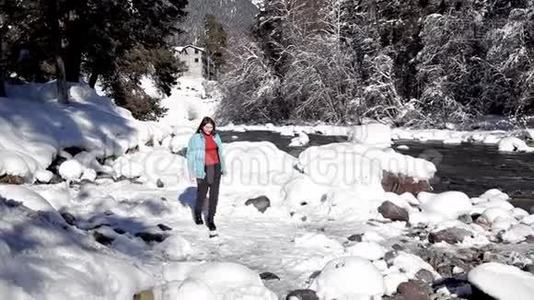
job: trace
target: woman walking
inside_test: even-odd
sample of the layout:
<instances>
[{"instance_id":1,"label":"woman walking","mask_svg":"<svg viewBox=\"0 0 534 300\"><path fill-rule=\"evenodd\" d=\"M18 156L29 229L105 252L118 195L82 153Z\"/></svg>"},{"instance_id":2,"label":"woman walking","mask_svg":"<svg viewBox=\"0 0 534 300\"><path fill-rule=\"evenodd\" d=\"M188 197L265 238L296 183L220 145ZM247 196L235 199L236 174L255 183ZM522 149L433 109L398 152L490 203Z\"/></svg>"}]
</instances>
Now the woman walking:
<instances>
[{"instance_id":1,"label":"woman walking","mask_svg":"<svg viewBox=\"0 0 534 300\"><path fill-rule=\"evenodd\" d=\"M192 180L196 179L197 185L197 190L196 201L194 209L194 222L199 225L203 224L202 215L202 210L209 189L208 214L206 220L206 224L210 231L214 234L216 227L214 220L217 205L221 175L225 173L222 146L222 142L219 135L215 129L215 123L210 117L204 117L201 122L197 130L190 139L187 148L187 160L189 172Z\"/></svg>"}]
</instances>

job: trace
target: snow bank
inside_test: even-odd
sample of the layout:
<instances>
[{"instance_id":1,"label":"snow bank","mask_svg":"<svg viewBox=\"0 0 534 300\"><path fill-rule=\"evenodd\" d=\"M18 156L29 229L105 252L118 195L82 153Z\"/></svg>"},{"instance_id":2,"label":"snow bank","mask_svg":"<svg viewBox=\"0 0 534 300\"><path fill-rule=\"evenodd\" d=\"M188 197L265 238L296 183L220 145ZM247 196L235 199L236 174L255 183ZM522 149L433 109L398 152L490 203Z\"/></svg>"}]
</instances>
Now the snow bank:
<instances>
[{"instance_id":1,"label":"snow bank","mask_svg":"<svg viewBox=\"0 0 534 300\"><path fill-rule=\"evenodd\" d=\"M187 165L186 157L170 153L167 149L150 148L148 149L139 151L132 154L127 154L120 157L114 161L111 166L113 170L113 174L114 178L124 178L135 179L140 182L148 184L154 187L160 182L165 186L174 186L179 184L188 182Z\"/></svg>"},{"instance_id":2,"label":"snow bank","mask_svg":"<svg viewBox=\"0 0 534 300\"><path fill-rule=\"evenodd\" d=\"M111 299L130 299L140 289L146 288L154 283L153 278L125 256L115 252L105 250L90 238L77 231L70 230L50 222L44 217L25 207L6 203L4 199L0 199L0 237L0 299Z\"/></svg>"},{"instance_id":3,"label":"snow bank","mask_svg":"<svg viewBox=\"0 0 534 300\"><path fill-rule=\"evenodd\" d=\"M477 266L468 273L468 280L485 293L497 299L508 300L527 300L532 299L534 292L534 275L527 272L522 271L516 267L493 262L490 262Z\"/></svg>"},{"instance_id":4,"label":"snow bank","mask_svg":"<svg viewBox=\"0 0 534 300\"><path fill-rule=\"evenodd\" d=\"M298 158L297 168L310 176L314 182L336 186L344 186L365 185L374 187L378 190L382 190L381 183L383 171L387 171L412 177L417 180L427 180L433 177L436 170L435 164L422 159L400 154L390 149L384 149L369 147L360 144L344 143L333 143L321 146L312 146L301 152Z\"/></svg>"},{"instance_id":5,"label":"snow bank","mask_svg":"<svg viewBox=\"0 0 534 300\"><path fill-rule=\"evenodd\" d=\"M67 105L62 105L57 102L55 94L55 82L43 84L31 84L7 87L8 98L0 98L0 126L2 130L0 134L0 175L7 174L24 177L26 181L32 182L36 179L35 174L47 168L61 149L74 146L83 149L97 157L118 156L123 154L129 149L146 143L151 140L158 140L171 133L171 129L153 122L142 122L134 119L128 111L114 105L110 98L98 96L94 90L87 86L82 84L71 87L69 91L71 103ZM64 173L66 177L78 177L78 168L68 168Z\"/></svg>"},{"instance_id":6,"label":"snow bank","mask_svg":"<svg viewBox=\"0 0 534 300\"><path fill-rule=\"evenodd\" d=\"M317 295L320 299L370 299L379 300L385 292L385 287L383 277L374 265L367 260L360 257L351 256L334 259L328 262L319 275L314 279L309 288L316 291Z\"/></svg>"},{"instance_id":7,"label":"snow bank","mask_svg":"<svg viewBox=\"0 0 534 300\"><path fill-rule=\"evenodd\" d=\"M278 149L272 142L264 142L235 142L224 145L225 163L227 171L226 175L222 177L224 185L231 185L235 187L244 186L248 187L252 186L281 185L298 172L293 168L296 158Z\"/></svg>"},{"instance_id":8,"label":"snow bank","mask_svg":"<svg viewBox=\"0 0 534 300\"><path fill-rule=\"evenodd\" d=\"M507 137L502 139L501 139L498 144L498 148L500 152L534 152L534 147L530 147L523 141L518 138L514 137Z\"/></svg>"},{"instance_id":9,"label":"snow bank","mask_svg":"<svg viewBox=\"0 0 534 300\"><path fill-rule=\"evenodd\" d=\"M0 187L0 196L8 200L13 200L19 202L26 207L34 211L37 211L45 213L46 217L51 221L61 225L65 224L64 220L53 206L44 198L37 193L23 186L15 185L8 185L2 184Z\"/></svg>"},{"instance_id":10,"label":"snow bank","mask_svg":"<svg viewBox=\"0 0 534 300\"><path fill-rule=\"evenodd\" d=\"M277 295L265 287L257 273L240 264L228 262L214 262L203 264L195 268L185 275L184 280L179 282L172 282L156 289L156 295L155 299L160 300L169 299L192 300L223 300L227 299L244 300L277 300Z\"/></svg>"}]
</instances>

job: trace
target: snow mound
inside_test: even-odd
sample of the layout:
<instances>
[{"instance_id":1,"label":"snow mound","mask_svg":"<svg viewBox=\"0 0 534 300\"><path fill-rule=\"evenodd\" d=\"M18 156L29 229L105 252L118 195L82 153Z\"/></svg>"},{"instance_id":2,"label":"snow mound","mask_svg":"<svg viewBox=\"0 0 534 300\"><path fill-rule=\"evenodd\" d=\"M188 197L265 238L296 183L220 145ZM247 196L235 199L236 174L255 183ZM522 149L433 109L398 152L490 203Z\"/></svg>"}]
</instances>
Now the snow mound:
<instances>
[{"instance_id":1,"label":"snow mound","mask_svg":"<svg viewBox=\"0 0 534 300\"><path fill-rule=\"evenodd\" d=\"M109 98L100 96L90 87L82 84L70 87L70 104L62 105L57 102L54 82L42 84L29 84L17 86L7 86L8 98L0 98L0 126L2 130L0 137L0 175L7 174L21 176L28 182L35 181L36 173L46 169L62 149L69 147L77 147L86 151L93 157L103 158L111 155L120 156L128 150L151 140L158 140L171 133L170 128L155 122L142 122L134 119L129 111L116 106ZM65 176L70 177L77 177L79 170L75 169L66 171Z\"/></svg>"},{"instance_id":2,"label":"snow mound","mask_svg":"<svg viewBox=\"0 0 534 300\"><path fill-rule=\"evenodd\" d=\"M54 207L50 204L47 200L37 193L23 186L15 185L6 185L2 184L0 187L0 196L8 200L13 200L19 202L26 207L34 211L46 213L48 219L58 224L65 224L64 220Z\"/></svg>"},{"instance_id":3,"label":"snow mound","mask_svg":"<svg viewBox=\"0 0 534 300\"><path fill-rule=\"evenodd\" d=\"M158 181L166 186L172 185L173 186L187 181L187 163L185 158L179 155L173 154L166 150L157 148L149 148L131 154L127 154L120 157L113 162L112 166L114 178L124 178L135 179L140 182L145 183L151 186L157 186Z\"/></svg>"},{"instance_id":4,"label":"snow mound","mask_svg":"<svg viewBox=\"0 0 534 300\"><path fill-rule=\"evenodd\" d=\"M379 271L372 263L365 259L360 257L349 256L334 259L327 263L318 276L314 279L309 288L316 291L317 295L320 299L371 299L376 300L380 299L385 292L385 287L383 278Z\"/></svg>"},{"instance_id":5,"label":"snow mound","mask_svg":"<svg viewBox=\"0 0 534 300\"><path fill-rule=\"evenodd\" d=\"M349 133L348 138L349 141L356 143L379 147L389 147L392 143L392 133L390 128L386 125L381 124L377 123L372 123L374 124L369 124L357 126L354 126Z\"/></svg>"},{"instance_id":6,"label":"snow mound","mask_svg":"<svg viewBox=\"0 0 534 300\"><path fill-rule=\"evenodd\" d=\"M222 300L226 299L247 300L276 300L278 296L264 286L258 274L246 267L240 264L228 262L215 262L213 263L207 263L200 266L190 273L180 286L178 294L171 299L192 300L205 299Z\"/></svg>"},{"instance_id":7,"label":"snow mound","mask_svg":"<svg viewBox=\"0 0 534 300\"><path fill-rule=\"evenodd\" d=\"M254 186L281 185L298 173L293 167L295 161L294 157L279 149L272 143L264 141L265 142L236 142L224 144L225 162L227 173L223 178L223 182L227 185L242 186Z\"/></svg>"},{"instance_id":8,"label":"snow mound","mask_svg":"<svg viewBox=\"0 0 534 300\"><path fill-rule=\"evenodd\" d=\"M301 131L302 132L298 132L298 136L291 139L291 141L289 145L289 147L300 147L304 146L308 144L310 140L307 134L306 133Z\"/></svg>"},{"instance_id":9,"label":"snow mound","mask_svg":"<svg viewBox=\"0 0 534 300\"><path fill-rule=\"evenodd\" d=\"M343 143L332 143L321 146L312 146L300 153L296 167L303 172L311 177L314 182L341 187L348 187L360 185L364 185L375 188L376 192L383 191L381 184L383 173L385 171L412 177L416 180L427 180L433 177L436 168L434 164L423 159L401 154L389 149L372 148L361 144Z\"/></svg>"},{"instance_id":10,"label":"snow mound","mask_svg":"<svg viewBox=\"0 0 534 300\"><path fill-rule=\"evenodd\" d=\"M534 275L527 272L522 271L516 267L493 262L490 262L477 266L468 273L468 280L485 293L497 299L508 300L531 300L534 294Z\"/></svg>"},{"instance_id":11,"label":"snow mound","mask_svg":"<svg viewBox=\"0 0 534 300\"><path fill-rule=\"evenodd\" d=\"M0 299L42 299L46 300L61 299L129 299L139 290L154 284L153 277L131 262L129 258L119 253L102 249L92 238L85 235L81 232L68 229L63 225L56 224L28 209L23 206L17 206L0 199L0 234L2 238L0 242Z\"/></svg>"},{"instance_id":12,"label":"snow mound","mask_svg":"<svg viewBox=\"0 0 534 300\"><path fill-rule=\"evenodd\" d=\"M361 257L370 260L378 260L384 257L384 255L386 252L385 248L374 242L359 242L352 246L346 248L346 251L349 255Z\"/></svg>"},{"instance_id":13,"label":"snow mound","mask_svg":"<svg viewBox=\"0 0 534 300\"><path fill-rule=\"evenodd\" d=\"M471 201L468 196L464 193L456 191L448 191L432 196L425 200L421 206L423 212L442 216L443 218L450 219L455 219L463 214L469 213L472 207Z\"/></svg>"},{"instance_id":14,"label":"snow mound","mask_svg":"<svg viewBox=\"0 0 534 300\"><path fill-rule=\"evenodd\" d=\"M501 152L532 152L534 151L534 147L530 147L523 141L518 138L514 137L508 137L501 139L498 144L498 150Z\"/></svg>"}]
</instances>

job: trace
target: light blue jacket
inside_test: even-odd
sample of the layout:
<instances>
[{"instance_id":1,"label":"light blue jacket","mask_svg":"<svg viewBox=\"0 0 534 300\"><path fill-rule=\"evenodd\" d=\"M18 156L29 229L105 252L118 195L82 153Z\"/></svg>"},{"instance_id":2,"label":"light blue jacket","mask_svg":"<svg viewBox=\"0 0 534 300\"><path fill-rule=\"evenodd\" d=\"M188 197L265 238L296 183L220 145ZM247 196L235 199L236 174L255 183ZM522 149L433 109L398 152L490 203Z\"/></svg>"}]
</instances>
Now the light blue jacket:
<instances>
[{"instance_id":1,"label":"light blue jacket","mask_svg":"<svg viewBox=\"0 0 534 300\"><path fill-rule=\"evenodd\" d=\"M189 174L193 175L197 178L205 179L206 174L204 169L205 167L205 139L203 134L197 132L190 138L187 149L186 155ZM214 138L218 148L219 159L221 167L222 174L225 174L226 172L223 153L222 142L218 133L215 133Z\"/></svg>"}]
</instances>

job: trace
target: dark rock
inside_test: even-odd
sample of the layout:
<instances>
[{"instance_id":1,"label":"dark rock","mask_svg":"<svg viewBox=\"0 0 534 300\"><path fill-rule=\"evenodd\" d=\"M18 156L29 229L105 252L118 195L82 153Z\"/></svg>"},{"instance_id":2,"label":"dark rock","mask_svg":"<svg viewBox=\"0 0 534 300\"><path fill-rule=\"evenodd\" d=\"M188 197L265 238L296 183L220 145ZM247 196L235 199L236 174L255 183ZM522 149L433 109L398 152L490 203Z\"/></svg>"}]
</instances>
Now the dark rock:
<instances>
[{"instance_id":1,"label":"dark rock","mask_svg":"<svg viewBox=\"0 0 534 300\"><path fill-rule=\"evenodd\" d=\"M286 300L319 300L318 296L316 295L315 291L308 289L298 289L300 290L296 290L292 291L287 295Z\"/></svg>"},{"instance_id":2,"label":"dark rock","mask_svg":"<svg viewBox=\"0 0 534 300\"><path fill-rule=\"evenodd\" d=\"M168 231L172 230L172 228L166 225L162 224L158 224L157 227L161 229L163 231Z\"/></svg>"},{"instance_id":3,"label":"dark rock","mask_svg":"<svg viewBox=\"0 0 534 300\"><path fill-rule=\"evenodd\" d=\"M434 279L434 277L433 273L425 269L420 269L415 275L415 279L417 279L421 281L429 284L433 283Z\"/></svg>"},{"instance_id":4,"label":"dark rock","mask_svg":"<svg viewBox=\"0 0 534 300\"><path fill-rule=\"evenodd\" d=\"M454 266L450 264L443 264L441 265L440 265L435 268L436 270L441 276L446 277L452 277L453 275L453 270Z\"/></svg>"},{"instance_id":5,"label":"dark rock","mask_svg":"<svg viewBox=\"0 0 534 300\"><path fill-rule=\"evenodd\" d=\"M311 283L311 281L321 274L321 272L322 271L318 270L313 272L312 273L308 278L308 282Z\"/></svg>"},{"instance_id":6,"label":"dark rock","mask_svg":"<svg viewBox=\"0 0 534 300\"><path fill-rule=\"evenodd\" d=\"M167 236L157 233L156 234L147 232L139 232L134 235L137 237L139 237L145 241L146 243L157 242L159 243L164 241L165 240Z\"/></svg>"},{"instance_id":7,"label":"dark rock","mask_svg":"<svg viewBox=\"0 0 534 300\"><path fill-rule=\"evenodd\" d=\"M124 234L126 231L120 228L113 228L114 231L119 234Z\"/></svg>"},{"instance_id":8,"label":"dark rock","mask_svg":"<svg viewBox=\"0 0 534 300\"><path fill-rule=\"evenodd\" d=\"M470 224L473 223L473 219L471 215L467 214L465 214L460 216L459 215L458 220L459 220L464 223L466 224Z\"/></svg>"},{"instance_id":9,"label":"dark rock","mask_svg":"<svg viewBox=\"0 0 534 300\"><path fill-rule=\"evenodd\" d=\"M68 212L67 212L63 211L65 212L60 212L60 214L63 218L67 224L72 225L74 225L76 221L76 219L73 215Z\"/></svg>"},{"instance_id":10,"label":"dark rock","mask_svg":"<svg viewBox=\"0 0 534 300\"><path fill-rule=\"evenodd\" d=\"M428 237L429 243L438 243L444 241L451 244L461 243L465 237L471 237L472 233L470 231L460 228L453 227L445 229L435 232L431 232Z\"/></svg>"},{"instance_id":11,"label":"dark rock","mask_svg":"<svg viewBox=\"0 0 534 300\"><path fill-rule=\"evenodd\" d=\"M252 204L257 209L262 213L264 213L270 205L270 200L265 196L258 196L260 197L249 199L244 204L247 205L247 206Z\"/></svg>"},{"instance_id":12,"label":"dark rock","mask_svg":"<svg viewBox=\"0 0 534 300\"><path fill-rule=\"evenodd\" d=\"M97 231L93 231L93 236L97 242L107 246L111 244L114 240L114 238L109 237Z\"/></svg>"},{"instance_id":13,"label":"dark rock","mask_svg":"<svg viewBox=\"0 0 534 300\"><path fill-rule=\"evenodd\" d=\"M433 287L436 290L440 289L444 287L451 293L456 295L462 298L466 297L470 297L470 299L480 299L478 298L471 298L473 291L471 284L467 280L467 275L465 274L457 277L453 277L445 278L434 284Z\"/></svg>"},{"instance_id":14,"label":"dark rock","mask_svg":"<svg viewBox=\"0 0 534 300\"><path fill-rule=\"evenodd\" d=\"M393 221L404 221L408 222L409 220L409 216L407 210L398 206L393 203L389 201L386 201L382 203L378 209L378 212L385 218L389 219Z\"/></svg>"},{"instance_id":15,"label":"dark rock","mask_svg":"<svg viewBox=\"0 0 534 300\"><path fill-rule=\"evenodd\" d=\"M47 168L47 169L56 175L60 174L58 170L60 165L68 159L58 155L54 159L51 163ZM58 177L60 178L59 175Z\"/></svg>"},{"instance_id":16,"label":"dark rock","mask_svg":"<svg viewBox=\"0 0 534 300\"><path fill-rule=\"evenodd\" d=\"M85 149L75 146L71 146L73 147L67 147L63 149L64 151L68 153L73 157L81 152L85 151Z\"/></svg>"},{"instance_id":17,"label":"dark rock","mask_svg":"<svg viewBox=\"0 0 534 300\"><path fill-rule=\"evenodd\" d=\"M152 290L147 290L143 291L134 295L133 300L153 300L154 298L154 296Z\"/></svg>"},{"instance_id":18,"label":"dark rock","mask_svg":"<svg viewBox=\"0 0 534 300\"><path fill-rule=\"evenodd\" d=\"M262 280L280 280L280 278L275 274L271 272L264 272L259 275Z\"/></svg>"},{"instance_id":19,"label":"dark rock","mask_svg":"<svg viewBox=\"0 0 534 300\"><path fill-rule=\"evenodd\" d=\"M532 235L528 235L527 237L526 235L526 239L525 242L530 243L534 243L534 236Z\"/></svg>"},{"instance_id":20,"label":"dark rock","mask_svg":"<svg viewBox=\"0 0 534 300\"><path fill-rule=\"evenodd\" d=\"M352 235L347 238L349 241L360 242L362 241L362 235L364 234L354 234Z\"/></svg>"},{"instance_id":21,"label":"dark rock","mask_svg":"<svg viewBox=\"0 0 534 300\"><path fill-rule=\"evenodd\" d=\"M475 285L471 285L472 292L470 296L470 299L479 300L497 300L497 299L487 294L481 290L476 286Z\"/></svg>"},{"instance_id":22,"label":"dark rock","mask_svg":"<svg viewBox=\"0 0 534 300\"><path fill-rule=\"evenodd\" d=\"M523 268L523 272L524 271L528 272L534 275L534 264L527 264L529 265L525 265Z\"/></svg>"},{"instance_id":23,"label":"dark rock","mask_svg":"<svg viewBox=\"0 0 534 300\"><path fill-rule=\"evenodd\" d=\"M398 286L397 291L404 299L415 300L430 300L430 294L432 291L426 286L424 282L414 280L410 280L407 282L403 282Z\"/></svg>"},{"instance_id":24,"label":"dark rock","mask_svg":"<svg viewBox=\"0 0 534 300\"><path fill-rule=\"evenodd\" d=\"M426 191L427 192L432 191L432 187L430 185L428 181L422 180L416 180L413 178L408 176L397 174L392 173L387 171L383 171L383 175L381 184L386 192L393 192L399 194L399 195L407 192L411 193L415 195L422 191Z\"/></svg>"},{"instance_id":25,"label":"dark rock","mask_svg":"<svg viewBox=\"0 0 534 300\"><path fill-rule=\"evenodd\" d=\"M5 175L0 176L0 184L8 184L21 185L25 183L25 182L24 178L20 176L10 175L5 174Z\"/></svg>"},{"instance_id":26,"label":"dark rock","mask_svg":"<svg viewBox=\"0 0 534 300\"><path fill-rule=\"evenodd\" d=\"M405 247L401 245L397 244L393 244L392 246L392 250L393 249L397 251L400 251L405 249Z\"/></svg>"},{"instance_id":27,"label":"dark rock","mask_svg":"<svg viewBox=\"0 0 534 300\"><path fill-rule=\"evenodd\" d=\"M164 186L164 184L162 180L158 178L156 184L158 188L163 188Z\"/></svg>"},{"instance_id":28,"label":"dark rock","mask_svg":"<svg viewBox=\"0 0 534 300\"><path fill-rule=\"evenodd\" d=\"M387 264L389 266L393 265L393 261L397 255L397 251L393 250L391 251L389 251L384 254L384 260Z\"/></svg>"},{"instance_id":29,"label":"dark rock","mask_svg":"<svg viewBox=\"0 0 534 300\"><path fill-rule=\"evenodd\" d=\"M305 222L307 220L307 216L302 216L301 219L302 222Z\"/></svg>"}]
</instances>

